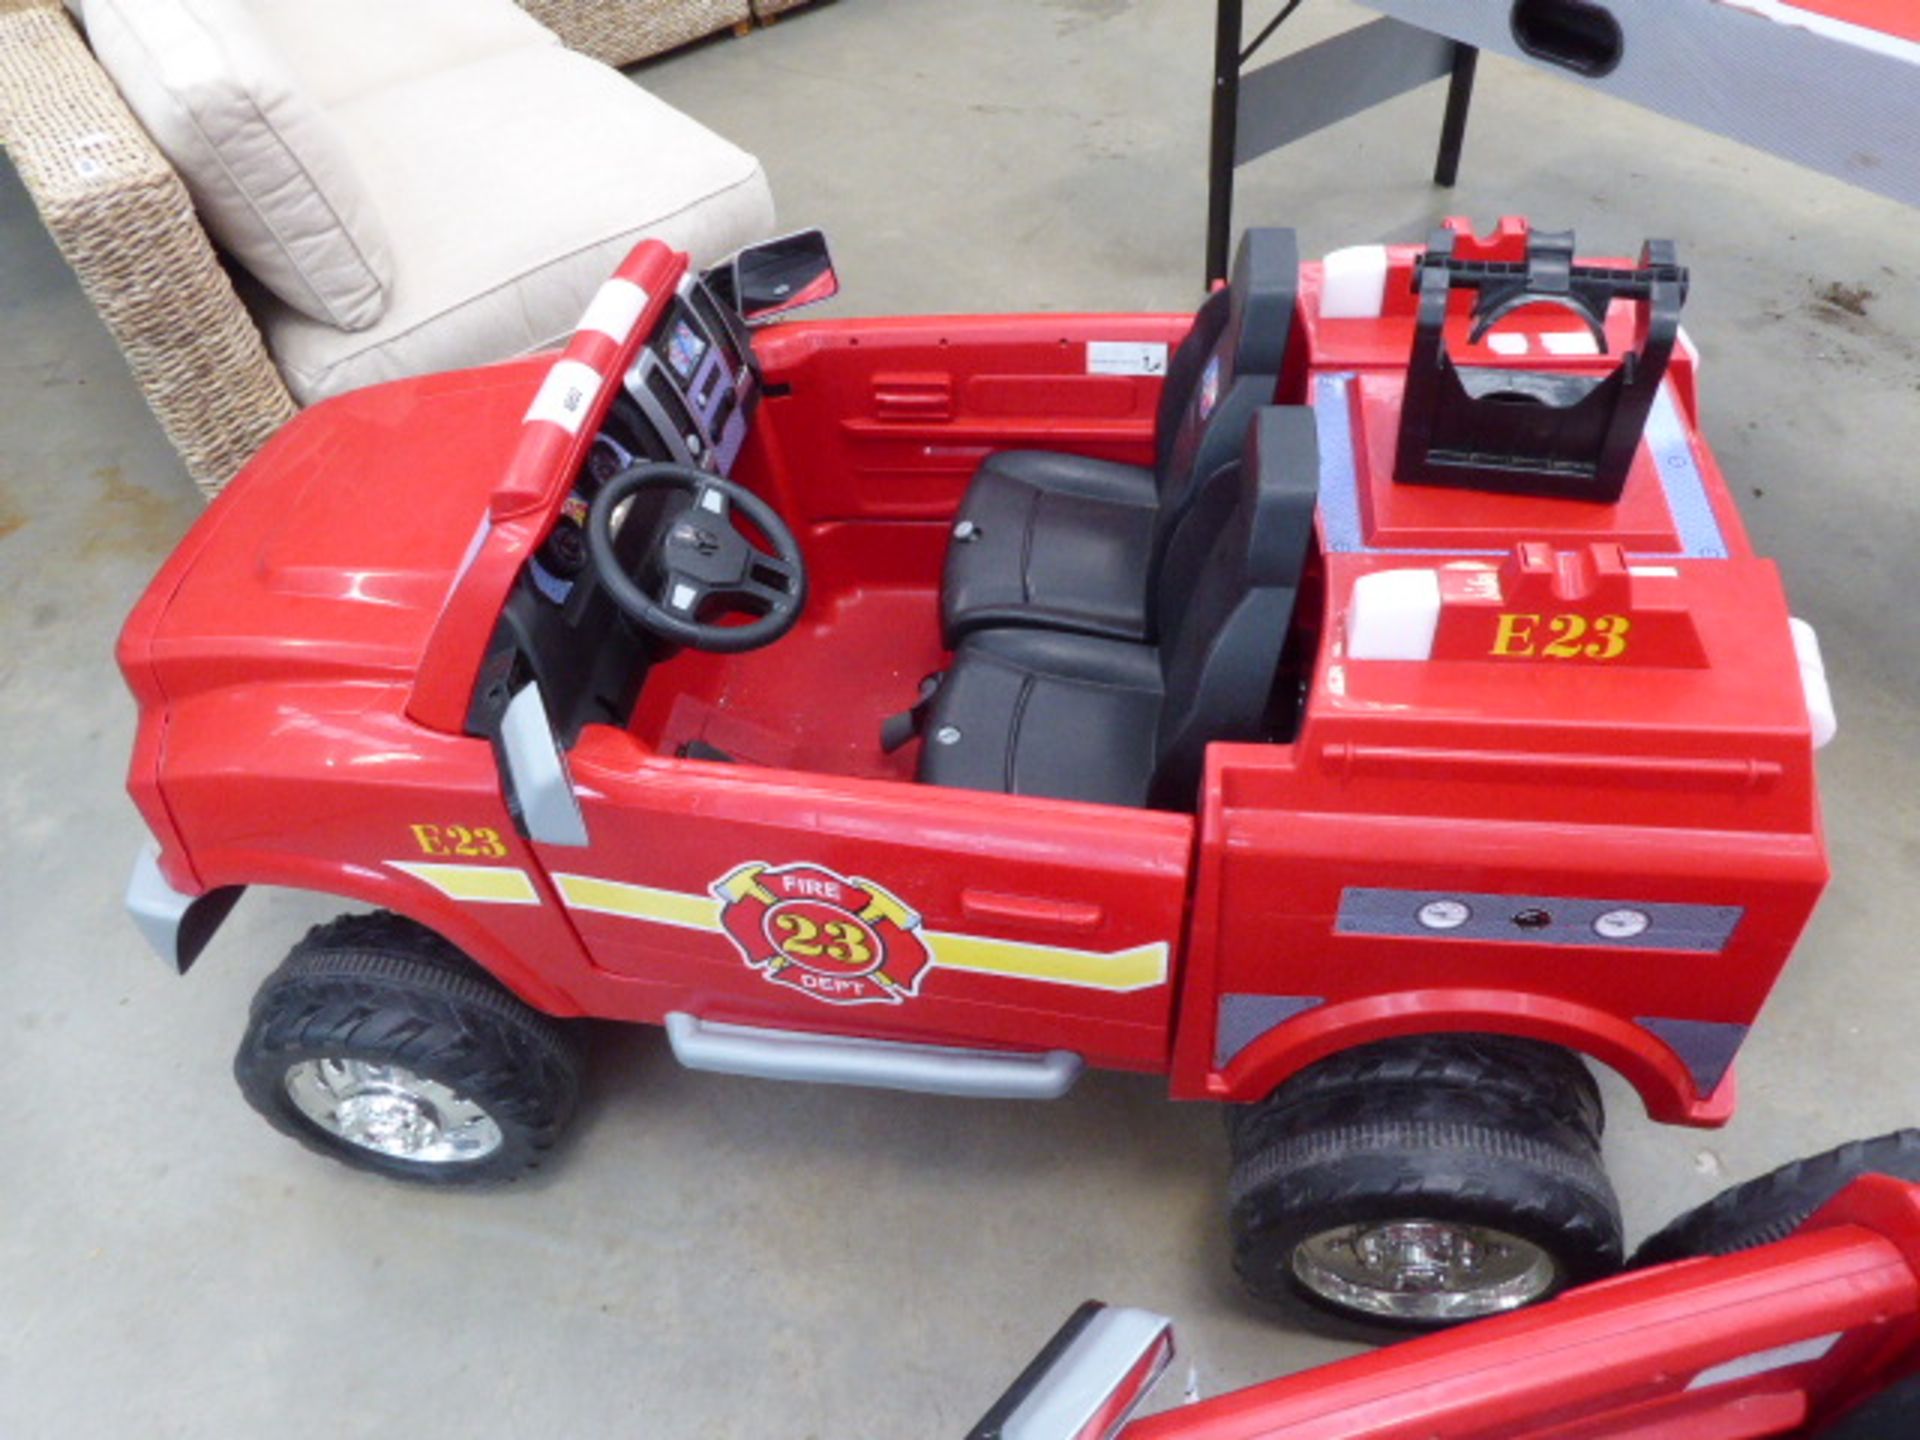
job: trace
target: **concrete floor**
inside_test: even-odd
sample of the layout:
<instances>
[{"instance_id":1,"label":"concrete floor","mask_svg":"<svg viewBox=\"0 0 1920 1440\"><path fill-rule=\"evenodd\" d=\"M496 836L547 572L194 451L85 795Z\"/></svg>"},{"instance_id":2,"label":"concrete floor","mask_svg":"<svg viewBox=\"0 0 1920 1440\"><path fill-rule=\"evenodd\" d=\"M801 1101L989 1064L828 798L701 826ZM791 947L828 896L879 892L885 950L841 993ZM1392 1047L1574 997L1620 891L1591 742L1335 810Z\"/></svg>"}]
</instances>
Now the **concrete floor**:
<instances>
[{"instance_id":1,"label":"concrete floor","mask_svg":"<svg viewBox=\"0 0 1920 1440\"><path fill-rule=\"evenodd\" d=\"M959 1435L1075 1302L1091 1294L1172 1312L1207 1392L1336 1357L1343 1347L1279 1331L1235 1293L1219 1220L1223 1149L1215 1113L1168 1104L1153 1080L1092 1076L1067 1102L1026 1107L789 1088L679 1072L651 1033L602 1035L588 1110L564 1159L538 1182L486 1198L418 1194L318 1161L271 1133L240 1101L226 1070L253 985L324 902L251 896L189 980L166 975L120 915L119 892L141 828L119 789L132 723L109 653L121 616L200 505L10 173L0 176L0 798L0 921L7 939L0 1035L0 1436L757 1436ZM1836 880L1800 955L1742 1059L1744 1107L1724 1133L1656 1130L1615 1083L1609 1153L1634 1236L1733 1179L1836 1142L1920 1119L1912 1056L1920 923L1916 633L1910 610L1920 522L1911 475L1920 445L1920 234L1911 212L1498 61L1487 64L1460 190L1444 197L1425 184L1438 93L1409 97L1252 167L1241 183L1241 218L1299 225L1306 248L1419 236L1440 213L1525 211L1616 252L1667 234L1695 269L1689 327L1704 349L1707 426L1755 535L1824 639L1843 729L1821 761ZM1211 8L1192 0L845 0L642 68L639 80L764 157L787 221L831 228L851 310L1187 307L1197 297ZM1351 21L1344 0L1320 0L1295 23L1302 38ZM1873 292L1858 316L1821 300L1834 283Z\"/></svg>"}]
</instances>

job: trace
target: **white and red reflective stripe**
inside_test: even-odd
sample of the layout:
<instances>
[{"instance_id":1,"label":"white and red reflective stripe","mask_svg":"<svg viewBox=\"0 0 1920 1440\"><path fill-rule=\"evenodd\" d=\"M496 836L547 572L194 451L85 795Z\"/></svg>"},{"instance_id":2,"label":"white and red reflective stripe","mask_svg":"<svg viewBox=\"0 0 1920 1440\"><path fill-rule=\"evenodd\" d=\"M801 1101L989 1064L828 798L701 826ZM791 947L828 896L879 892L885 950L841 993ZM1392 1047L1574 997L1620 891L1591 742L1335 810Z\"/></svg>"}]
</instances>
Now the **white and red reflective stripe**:
<instances>
[{"instance_id":1,"label":"white and red reflective stripe","mask_svg":"<svg viewBox=\"0 0 1920 1440\"><path fill-rule=\"evenodd\" d=\"M651 298L645 288L636 282L617 275L602 285L584 312L577 327L577 333L604 335L622 347L632 335Z\"/></svg>"},{"instance_id":2,"label":"white and red reflective stripe","mask_svg":"<svg viewBox=\"0 0 1920 1440\"><path fill-rule=\"evenodd\" d=\"M656 293L641 282L641 275L658 272L665 247L655 240L634 246L611 279L603 283L587 306L563 353L551 366L525 414L523 435L510 461L494 506L496 518L513 512L520 503L533 504L580 437L609 382L617 383Z\"/></svg>"}]
</instances>

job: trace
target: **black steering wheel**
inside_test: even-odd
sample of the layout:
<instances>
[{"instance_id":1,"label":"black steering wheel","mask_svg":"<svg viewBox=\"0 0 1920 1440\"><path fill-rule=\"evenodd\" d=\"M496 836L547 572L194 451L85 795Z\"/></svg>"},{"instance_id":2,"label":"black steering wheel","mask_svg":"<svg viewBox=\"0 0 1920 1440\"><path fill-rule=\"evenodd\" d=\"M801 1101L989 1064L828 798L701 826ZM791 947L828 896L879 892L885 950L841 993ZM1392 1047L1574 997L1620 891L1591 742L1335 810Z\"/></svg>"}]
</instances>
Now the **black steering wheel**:
<instances>
[{"instance_id":1,"label":"black steering wheel","mask_svg":"<svg viewBox=\"0 0 1920 1440\"><path fill-rule=\"evenodd\" d=\"M590 556L598 578L615 605L640 625L663 637L706 652L736 653L764 646L788 632L800 616L807 590L802 553L792 531L765 501L737 482L688 465L663 462L637 462L606 479L588 511L587 537ZM630 497L649 488L688 492L692 502L665 527L650 558L658 563L657 595L651 595L628 573L616 551L613 524L616 511ZM738 508L773 545L775 554L764 553L739 531L732 516ZM757 615L746 625L728 626L699 617L714 608Z\"/></svg>"}]
</instances>

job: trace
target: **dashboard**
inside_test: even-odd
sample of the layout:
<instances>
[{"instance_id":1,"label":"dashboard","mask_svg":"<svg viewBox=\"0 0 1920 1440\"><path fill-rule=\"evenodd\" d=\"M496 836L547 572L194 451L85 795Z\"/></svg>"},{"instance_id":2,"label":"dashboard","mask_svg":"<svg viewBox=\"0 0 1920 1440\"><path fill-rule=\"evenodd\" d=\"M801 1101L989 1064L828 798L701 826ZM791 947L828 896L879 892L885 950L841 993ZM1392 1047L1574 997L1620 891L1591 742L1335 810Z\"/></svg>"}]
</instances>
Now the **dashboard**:
<instances>
[{"instance_id":1,"label":"dashboard","mask_svg":"<svg viewBox=\"0 0 1920 1440\"><path fill-rule=\"evenodd\" d=\"M700 281L691 278L684 284L624 378L624 390L669 450L668 458L728 475L745 438L750 406L757 397L757 383L745 335Z\"/></svg>"},{"instance_id":2,"label":"dashboard","mask_svg":"<svg viewBox=\"0 0 1920 1440\"><path fill-rule=\"evenodd\" d=\"M637 461L668 461L730 475L746 437L761 386L747 333L697 277L689 275L635 354L550 534L528 560L502 612L476 689L468 726L470 733L492 733L505 698L530 680L539 682L554 730L569 745L585 723L625 723L658 642L641 634L621 617L592 575L584 527L592 500L606 480ZM615 547L630 570L644 560L661 525L673 517L674 496L641 495L621 523Z\"/></svg>"}]
</instances>

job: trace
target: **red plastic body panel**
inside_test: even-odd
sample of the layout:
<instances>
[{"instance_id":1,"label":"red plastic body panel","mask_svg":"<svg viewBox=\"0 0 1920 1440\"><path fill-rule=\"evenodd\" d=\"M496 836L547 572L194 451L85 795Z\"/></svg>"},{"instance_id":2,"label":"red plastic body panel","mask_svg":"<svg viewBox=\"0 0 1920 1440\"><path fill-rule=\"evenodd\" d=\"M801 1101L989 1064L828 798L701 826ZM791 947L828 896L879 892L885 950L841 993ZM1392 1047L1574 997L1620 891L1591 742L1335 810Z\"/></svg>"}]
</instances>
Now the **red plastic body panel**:
<instances>
[{"instance_id":1,"label":"red plastic body panel","mask_svg":"<svg viewBox=\"0 0 1920 1440\"><path fill-rule=\"evenodd\" d=\"M808 864L844 877L869 877L915 909L926 935L990 935L1011 945L1123 953L1156 949L1171 957L1184 912L1191 820L1142 812L1118 826L1106 808L1027 802L957 792L933 815L914 785L821 779L817 775L662 759L618 731L598 726L573 751L573 771L594 843L591 856L550 849L542 857L554 872L581 873L697 896L743 863ZM636 922L631 915L588 912L574 918L597 964L657 998L627 1018L658 1020L676 1008L716 1021L857 1032L887 1038L1048 1050L1066 1038L1094 1064L1137 1070L1164 1069L1173 992L1162 960L1160 982L1119 990L948 967L949 946L934 939L934 968L906 1002L835 1006L802 1000L746 967L723 935L678 924Z\"/></svg>"},{"instance_id":2,"label":"red plastic body panel","mask_svg":"<svg viewBox=\"0 0 1920 1440\"><path fill-rule=\"evenodd\" d=\"M1723 1259L1686 1261L1585 1287L1539 1307L1384 1349L1134 1422L1121 1432L1123 1440L1568 1440L1736 1440L1800 1433L1803 1426L1828 1420L1920 1368L1920 1188L1876 1175L1858 1180L1792 1238Z\"/></svg>"},{"instance_id":3,"label":"red plastic body panel","mask_svg":"<svg viewBox=\"0 0 1920 1440\"><path fill-rule=\"evenodd\" d=\"M1920 18L1904 0L1790 0L1794 8L1856 25L1901 39L1920 42Z\"/></svg>"},{"instance_id":4,"label":"red plastic body panel","mask_svg":"<svg viewBox=\"0 0 1920 1440\"><path fill-rule=\"evenodd\" d=\"M770 495L788 518L816 523L863 520L948 522L979 462L996 449L1058 448L1123 463L1151 464L1158 377L1086 373L1085 345L1099 341L1177 344L1191 324L1191 315L1062 315L1054 316L906 317L787 324L762 333L755 346L769 385L791 387L791 395L769 401L761 413Z\"/></svg>"},{"instance_id":5,"label":"red plastic body panel","mask_svg":"<svg viewBox=\"0 0 1920 1440\"><path fill-rule=\"evenodd\" d=\"M525 561L552 528L621 379L686 273L684 258L648 242L610 282L627 328L583 329L559 355L369 389L314 408L289 425L195 527L129 618L119 657L142 710L130 784L176 889L287 883L398 909L434 926L542 1008L648 1022L680 1009L704 1019L968 1045L1077 1050L1099 1065L1168 1072L1177 1097L1255 1099L1313 1059L1360 1042L1434 1030L1490 1029L1562 1042L1617 1067L1663 1121L1718 1124L1737 1093L1725 1065L1675 1047L1675 1032L1738 1037L1755 1017L1826 879L1805 702L1778 574L1754 555L1696 424L1691 354L1676 354L1669 380L1679 439L1644 455L1620 507L1394 486L1390 470L1400 379L1412 337L1411 250L1394 249L1384 314L1370 321L1320 319L1318 265L1302 274L1302 366L1282 387L1321 412L1323 464L1321 528L1298 619L1313 684L1290 743L1215 745L1194 814L1174 814L929 789L913 783L914 749L883 753L878 725L943 664L937 594L950 519L978 460L998 448L1043 447L1150 463L1159 376L1103 373L1088 346L1173 347L1188 315L924 317L780 324L755 337L765 392L733 471L795 526L811 571L807 615L781 642L742 656L681 651L652 666L626 729L589 725L567 758L591 843L536 852L513 826L490 743L464 733L479 664ZM1428 932L1367 919L1366 897L1471 894L1482 908L1587 914L1598 903L1722 919L1712 943L1599 943L1568 929ZM1380 571L1435 570L1442 606L1427 659L1370 660L1348 653L1356 593ZM1539 363L1578 368L1606 360L1547 351L1566 317L1523 311L1504 326ZM1564 618L1629 640L1562 655L1550 642ZM1527 233L1512 221L1463 251L1516 259ZM679 757L695 740L735 757L733 766ZM1616 306L1609 342L1633 343L1631 318ZM1685 515L1673 489L1676 465L1696 493Z\"/></svg>"}]
</instances>

